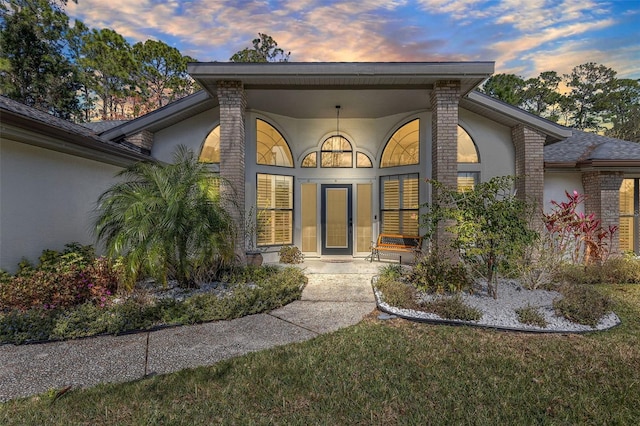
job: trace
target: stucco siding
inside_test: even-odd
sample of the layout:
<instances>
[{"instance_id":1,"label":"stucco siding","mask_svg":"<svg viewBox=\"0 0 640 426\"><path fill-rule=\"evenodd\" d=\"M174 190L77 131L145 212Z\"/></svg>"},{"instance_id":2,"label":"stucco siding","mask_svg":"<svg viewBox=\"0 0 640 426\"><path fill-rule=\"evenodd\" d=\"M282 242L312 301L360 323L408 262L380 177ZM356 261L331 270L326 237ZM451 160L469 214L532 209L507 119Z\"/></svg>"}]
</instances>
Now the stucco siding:
<instances>
[{"instance_id":1,"label":"stucco siding","mask_svg":"<svg viewBox=\"0 0 640 426\"><path fill-rule=\"evenodd\" d=\"M93 212L98 196L115 181L114 176L121 168L9 140L3 139L0 142L0 206L2 213L0 220L0 268L13 272L21 258L25 257L35 263L43 249L62 249L66 243L75 241L85 244L95 244L95 238L92 232Z\"/></svg>"},{"instance_id":2,"label":"stucco siding","mask_svg":"<svg viewBox=\"0 0 640 426\"><path fill-rule=\"evenodd\" d=\"M459 123L469 134L475 143L480 157L480 162L481 180L486 181L497 176L515 175L515 149L511 137L511 129L508 127L466 110L460 108L459 115ZM464 171L468 167L465 165L460 165L459 170Z\"/></svg>"},{"instance_id":3,"label":"stucco siding","mask_svg":"<svg viewBox=\"0 0 640 426\"><path fill-rule=\"evenodd\" d=\"M168 162L172 162L175 149L178 145L184 145L193 150L198 155L207 136L214 127L219 124L219 108L214 108L184 120L174 125L159 131L154 134L154 143L151 152L151 156L161 161Z\"/></svg>"},{"instance_id":4,"label":"stucco siding","mask_svg":"<svg viewBox=\"0 0 640 426\"><path fill-rule=\"evenodd\" d=\"M581 174L580 172L545 172L544 179L544 209L546 213L552 209L551 201L566 201L565 191L571 192L576 191L580 193L584 193L584 191ZM578 212L584 212L584 207L582 204L578 206Z\"/></svg>"}]
</instances>

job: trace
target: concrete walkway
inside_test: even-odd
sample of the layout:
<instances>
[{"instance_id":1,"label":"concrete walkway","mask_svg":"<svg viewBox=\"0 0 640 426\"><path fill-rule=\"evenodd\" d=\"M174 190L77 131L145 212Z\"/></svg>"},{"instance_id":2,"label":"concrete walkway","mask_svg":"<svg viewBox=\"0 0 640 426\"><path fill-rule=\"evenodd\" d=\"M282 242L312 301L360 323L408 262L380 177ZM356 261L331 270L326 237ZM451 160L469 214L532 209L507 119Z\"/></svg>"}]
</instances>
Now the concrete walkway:
<instances>
[{"instance_id":1,"label":"concrete walkway","mask_svg":"<svg viewBox=\"0 0 640 426\"><path fill-rule=\"evenodd\" d=\"M42 393L52 389L87 387L106 382L122 382L136 380L149 375L169 373L188 368L210 365L225 359L285 344L307 340L318 335L356 324L376 307L370 281L380 265L359 259L343 263L341 259L309 260L302 265L310 279L300 300L269 313L249 316L237 319L120 336L107 336L33 345L0 345L0 401Z\"/></svg>"}]
</instances>

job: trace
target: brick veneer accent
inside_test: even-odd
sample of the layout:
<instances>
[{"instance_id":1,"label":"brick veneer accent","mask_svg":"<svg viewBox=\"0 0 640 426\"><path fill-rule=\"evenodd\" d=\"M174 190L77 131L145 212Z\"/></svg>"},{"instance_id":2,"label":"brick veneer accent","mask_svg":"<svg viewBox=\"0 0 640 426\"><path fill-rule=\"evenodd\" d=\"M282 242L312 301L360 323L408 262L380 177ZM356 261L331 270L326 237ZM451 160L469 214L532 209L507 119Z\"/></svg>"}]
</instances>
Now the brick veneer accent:
<instances>
[{"instance_id":1,"label":"brick veneer accent","mask_svg":"<svg viewBox=\"0 0 640 426\"><path fill-rule=\"evenodd\" d=\"M610 172L592 171L582 173L582 181L586 196L584 206L586 214L594 213L596 218L600 219L602 228L606 230L612 225L619 226L619 203L620 189L624 176L623 172ZM619 233L615 232L610 251L611 255L619 252Z\"/></svg>"},{"instance_id":2,"label":"brick veneer accent","mask_svg":"<svg viewBox=\"0 0 640 426\"><path fill-rule=\"evenodd\" d=\"M518 179L516 182L516 193L518 198L533 203L535 207L534 222L531 227L541 232L543 224L540 214L543 210L544 174L544 149L545 135L522 124L519 124L512 128L512 141L515 147L515 172Z\"/></svg>"},{"instance_id":3,"label":"brick veneer accent","mask_svg":"<svg viewBox=\"0 0 640 426\"><path fill-rule=\"evenodd\" d=\"M437 81L430 95L432 111L432 178L449 188L457 188L457 133L460 92L460 81L454 80ZM441 221L435 233L432 243L440 250L446 253L453 260L457 260L457 253L450 249L450 243L453 236L445 228L453 224L449 221ZM434 188L433 197L437 197L437 189Z\"/></svg>"},{"instance_id":4,"label":"brick veneer accent","mask_svg":"<svg viewBox=\"0 0 640 426\"><path fill-rule=\"evenodd\" d=\"M152 148L154 140L154 137L152 132L145 130L132 135L127 136L125 139L126 141L147 151L150 152Z\"/></svg>"},{"instance_id":5,"label":"brick veneer accent","mask_svg":"<svg viewBox=\"0 0 640 426\"><path fill-rule=\"evenodd\" d=\"M235 253L243 263L245 259L244 218L245 214L245 112L247 103L246 96L242 82L238 81L218 81L217 86L217 92L220 108L220 175L227 181L220 187L224 197L235 201L237 205L230 203L229 208L235 223L236 230L235 243Z\"/></svg>"}]
</instances>

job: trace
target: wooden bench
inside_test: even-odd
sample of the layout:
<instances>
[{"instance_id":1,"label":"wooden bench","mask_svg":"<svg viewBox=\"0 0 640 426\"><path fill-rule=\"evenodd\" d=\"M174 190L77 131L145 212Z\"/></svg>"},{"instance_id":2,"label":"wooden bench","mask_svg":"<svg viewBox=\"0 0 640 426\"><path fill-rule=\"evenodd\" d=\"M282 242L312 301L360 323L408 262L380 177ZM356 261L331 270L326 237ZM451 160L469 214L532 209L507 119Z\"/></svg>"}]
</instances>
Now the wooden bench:
<instances>
[{"instance_id":1,"label":"wooden bench","mask_svg":"<svg viewBox=\"0 0 640 426\"><path fill-rule=\"evenodd\" d=\"M371 263L375 257L380 262L380 254L388 252L391 253L397 253L399 256L399 262L402 263L402 253L409 253L414 254L422 248L422 237L418 236L396 234L384 233L380 233L375 244L372 241L371 253L368 257Z\"/></svg>"}]
</instances>

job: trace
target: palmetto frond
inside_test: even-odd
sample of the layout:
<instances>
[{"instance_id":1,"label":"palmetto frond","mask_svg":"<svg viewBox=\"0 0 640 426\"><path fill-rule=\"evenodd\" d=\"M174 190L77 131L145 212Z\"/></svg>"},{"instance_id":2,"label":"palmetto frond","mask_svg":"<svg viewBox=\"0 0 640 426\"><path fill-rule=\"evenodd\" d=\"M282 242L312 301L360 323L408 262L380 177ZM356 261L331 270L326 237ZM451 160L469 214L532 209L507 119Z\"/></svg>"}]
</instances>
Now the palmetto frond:
<instances>
[{"instance_id":1,"label":"palmetto frond","mask_svg":"<svg viewBox=\"0 0 640 426\"><path fill-rule=\"evenodd\" d=\"M134 276L145 271L165 283L166 279L177 279L181 285L189 285L202 270L214 268L218 262L227 261L233 257L232 222L218 191L220 178L210 171L206 165L199 163L192 151L180 146L176 151L173 165L154 162L138 163L122 171L118 176L121 180L102 194L98 201L98 217L96 221L97 238L104 241L109 255L123 257L128 270Z\"/></svg>"}]
</instances>

